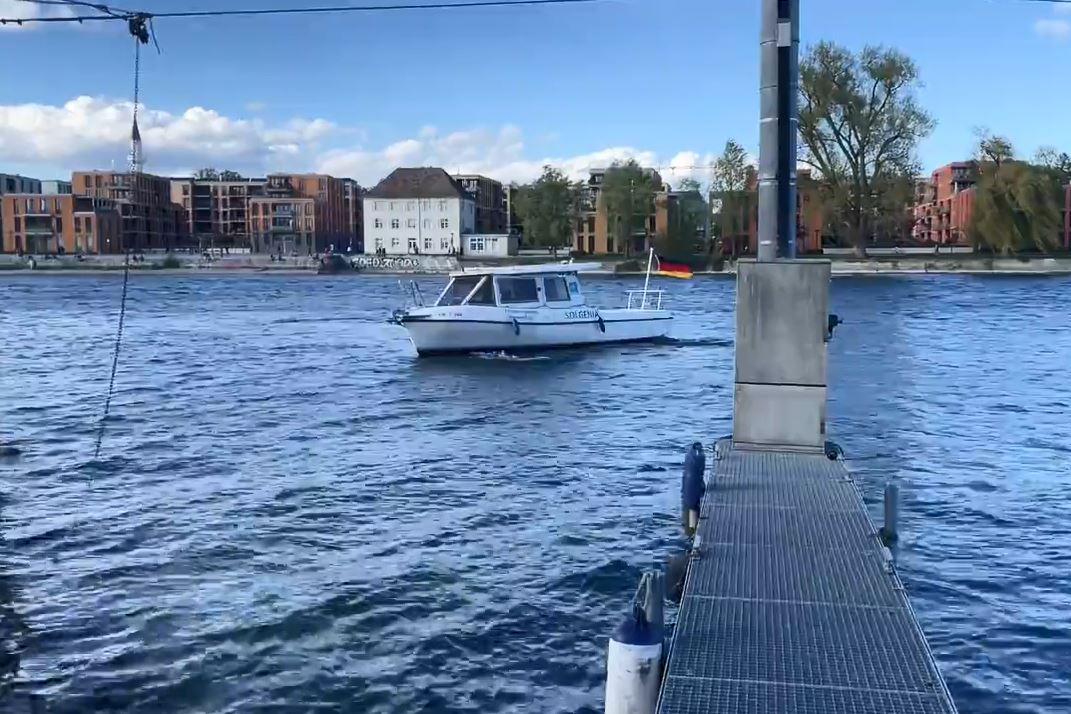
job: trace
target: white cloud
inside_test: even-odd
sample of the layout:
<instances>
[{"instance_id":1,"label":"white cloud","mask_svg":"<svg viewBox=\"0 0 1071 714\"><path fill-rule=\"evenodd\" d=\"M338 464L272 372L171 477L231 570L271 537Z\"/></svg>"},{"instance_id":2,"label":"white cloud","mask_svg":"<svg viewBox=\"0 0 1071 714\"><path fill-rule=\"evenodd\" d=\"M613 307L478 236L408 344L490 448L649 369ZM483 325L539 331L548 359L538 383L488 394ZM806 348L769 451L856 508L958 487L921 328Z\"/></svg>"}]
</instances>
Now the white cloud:
<instances>
[{"instance_id":1,"label":"white cloud","mask_svg":"<svg viewBox=\"0 0 1071 714\"><path fill-rule=\"evenodd\" d=\"M1071 39L1071 20L1059 18L1048 18L1037 20L1034 25L1035 32L1040 36L1062 41Z\"/></svg>"},{"instance_id":2,"label":"white cloud","mask_svg":"<svg viewBox=\"0 0 1071 714\"><path fill-rule=\"evenodd\" d=\"M526 146L524 133L518 126L483 127L447 132L431 125L417 128L414 136L371 147L364 131L356 127L339 127L324 118L298 118L272 123L263 118L243 119L226 116L213 109L195 106L178 113L143 107L138 114L148 171L160 174L182 174L204 166L231 169L252 175L278 171L316 171L355 178L365 185L373 185L398 166L440 166L449 171L481 173L503 181L528 181L537 177L546 163L556 166L575 179L585 178L589 169L629 159L658 168L664 179L674 185L689 176L706 184L713 155L689 150L663 156L654 151L632 146L609 147L576 155L538 156ZM111 164L123 166L128 149L132 103L80 95L60 106L40 104L0 105L0 153L9 169L33 175L60 175L75 169L106 168Z\"/></svg>"},{"instance_id":3,"label":"white cloud","mask_svg":"<svg viewBox=\"0 0 1071 714\"><path fill-rule=\"evenodd\" d=\"M335 125L323 119L293 119L279 126L268 125L260 119L248 120L227 117L211 109L192 107L179 114L143 108L139 114L139 123L149 169L161 172L210 165L240 167L245 170L263 170L276 167L272 162L282 157L290 162L277 166L282 169L290 168L307 153L318 153L321 142L333 133ZM97 168L106 166L113 160L121 164L128 149L132 107L130 102L80 96L60 106L38 104L0 105L0 154L9 162L30 165L34 163L73 168Z\"/></svg>"},{"instance_id":4,"label":"white cloud","mask_svg":"<svg viewBox=\"0 0 1071 714\"><path fill-rule=\"evenodd\" d=\"M1071 19L1066 19L1062 16L1071 16L1071 3L1065 4L1054 4L1053 12L1057 17L1038 19L1034 24L1034 30L1039 36L1060 41L1065 41L1071 39Z\"/></svg>"}]
</instances>

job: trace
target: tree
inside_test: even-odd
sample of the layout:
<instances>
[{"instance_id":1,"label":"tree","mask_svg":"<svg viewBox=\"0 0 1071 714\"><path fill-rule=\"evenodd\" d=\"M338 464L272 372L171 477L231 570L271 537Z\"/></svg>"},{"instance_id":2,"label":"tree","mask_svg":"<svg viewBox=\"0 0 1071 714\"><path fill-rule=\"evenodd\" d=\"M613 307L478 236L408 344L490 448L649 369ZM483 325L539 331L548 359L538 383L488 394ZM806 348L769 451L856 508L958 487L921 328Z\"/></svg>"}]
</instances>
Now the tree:
<instances>
[{"instance_id":1,"label":"tree","mask_svg":"<svg viewBox=\"0 0 1071 714\"><path fill-rule=\"evenodd\" d=\"M194 174L194 178L200 180L219 180L219 174L214 168L203 168L198 170Z\"/></svg>"},{"instance_id":2,"label":"tree","mask_svg":"<svg viewBox=\"0 0 1071 714\"><path fill-rule=\"evenodd\" d=\"M545 165L541 176L534 183L519 187L516 199L516 209L523 222L526 240L535 245L554 249L566 247L572 243L578 211L579 187L555 167Z\"/></svg>"},{"instance_id":3,"label":"tree","mask_svg":"<svg viewBox=\"0 0 1071 714\"><path fill-rule=\"evenodd\" d=\"M718 214L717 224L714 228L721 239L731 239L734 249L739 239L748 235L752 216L756 204L755 193L752 188L756 183L756 172L744 148L731 139L726 142L722 155L713 162L713 176L711 188L712 210Z\"/></svg>"},{"instance_id":4,"label":"tree","mask_svg":"<svg viewBox=\"0 0 1071 714\"><path fill-rule=\"evenodd\" d=\"M624 246L626 257L633 254L632 237L638 228L647 236L647 220L654 208L654 195L662 186L655 186L652 175L631 159L624 163L616 162L606 171L603 181L602 193L608 220L610 233L615 237L616 246ZM636 221L638 215L641 220L641 225L637 226Z\"/></svg>"},{"instance_id":5,"label":"tree","mask_svg":"<svg viewBox=\"0 0 1071 714\"><path fill-rule=\"evenodd\" d=\"M918 69L913 60L896 50L868 45L858 54L828 42L820 42L801 61L799 126L801 142L801 160L815 169L828 188L834 216L858 252L863 253L876 225L882 221L886 208L881 193L897 180L917 175L919 168L915 153L918 143L934 129L934 121L918 104L914 92L920 85Z\"/></svg>"},{"instance_id":6,"label":"tree","mask_svg":"<svg viewBox=\"0 0 1071 714\"><path fill-rule=\"evenodd\" d=\"M1006 161L1014 159L1015 152L1010 140L1004 137L991 134L988 129L980 129L975 131L978 137L978 144L976 148L977 159L981 162L989 162L999 166Z\"/></svg>"},{"instance_id":7,"label":"tree","mask_svg":"<svg viewBox=\"0 0 1071 714\"><path fill-rule=\"evenodd\" d=\"M1054 147L1040 147L1036 153L1034 162L1042 169L1052 174L1055 179L1064 185L1071 183L1071 156L1066 152L1060 152Z\"/></svg>"},{"instance_id":8,"label":"tree","mask_svg":"<svg viewBox=\"0 0 1071 714\"><path fill-rule=\"evenodd\" d=\"M224 181L239 181L244 180L244 177L238 172L230 170L224 170L219 173L219 180Z\"/></svg>"},{"instance_id":9,"label":"tree","mask_svg":"<svg viewBox=\"0 0 1071 714\"><path fill-rule=\"evenodd\" d=\"M1035 250L1046 252L1058 247L1060 231L1063 225L1061 192L1059 176L1046 167L1033 165L1015 159L1013 146L1006 138L981 132L977 153L981 157L974 209L970 230L971 237L976 246L986 247L996 253L1007 255L1023 250Z\"/></svg>"}]
</instances>

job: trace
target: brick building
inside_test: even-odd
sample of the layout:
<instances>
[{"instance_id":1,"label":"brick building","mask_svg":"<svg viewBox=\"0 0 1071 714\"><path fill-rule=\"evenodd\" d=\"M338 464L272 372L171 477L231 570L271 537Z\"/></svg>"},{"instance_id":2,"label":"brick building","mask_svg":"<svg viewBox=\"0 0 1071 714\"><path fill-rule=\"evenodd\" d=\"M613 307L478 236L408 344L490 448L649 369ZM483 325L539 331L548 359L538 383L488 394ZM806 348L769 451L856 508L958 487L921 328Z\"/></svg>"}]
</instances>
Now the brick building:
<instances>
[{"instance_id":1,"label":"brick building","mask_svg":"<svg viewBox=\"0 0 1071 714\"><path fill-rule=\"evenodd\" d=\"M15 194L0 196L0 212L3 228L3 251L9 253L47 254L112 252L121 240L120 215L114 200L67 194Z\"/></svg>"},{"instance_id":2,"label":"brick building","mask_svg":"<svg viewBox=\"0 0 1071 714\"><path fill-rule=\"evenodd\" d=\"M798 170L797 179L797 227L796 246L797 254L818 253L822 252L826 223L826 208L822 198L819 185L808 169ZM756 174L752 179L745 200L735 200L732 205L740 213L734 221L719 220L723 226L730 223L739 229L733 235L721 235L722 255L735 256L746 254L756 255L758 250L758 182ZM723 203L715 193L712 197L713 210L721 218L720 213ZM746 226L746 233L740 232L741 226Z\"/></svg>"},{"instance_id":3,"label":"brick building","mask_svg":"<svg viewBox=\"0 0 1071 714\"><path fill-rule=\"evenodd\" d=\"M249 223L252 239L251 247L254 252L304 255L317 252L318 213L315 199L295 196L276 195L248 198Z\"/></svg>"},{"instance_id":4,"label":"brick building","mask_svg":"<svg viewBox=\"0 0 1071 714\"><path fill-rule=\"evenodd\" d=\"M352 179L342 178L344 202L344 214L346 222L346 238L340 246L336 246L336 250L348 253L363 253L363 214L362 199L364 191L360 185Z\"/></svg>"},{"instance_id":5,"label":"brick building","mask_svg":"<svg viewBox=\"0 0 1071 714\"><path fill-rule=\"evenodd\" d=\"M655 199L647 212L643 213L638 205L628 237L631 246L620 245L615 232L610 230L609 219L602 190L607 169L591 169L581 189L581 208L574 239L574 250L587 254L628 254L639 255L645 253L654 238L668 230L668 201L662 177L653 169L644 169L655 187Z\"/></svg>"},{"instance_id":6,"label":"brick building","mask_svg":"<svg viewBox=\"0 0 1071 714\"><path fill-rule=\"evenodd\" d=\"M185 217L181 206L172 202L170 179L149 174L107 171L76 171L72 177L73 195L110 200L116 204L121 220L121 233L119 241L103 245L100 252L114 252L152 250L170 250L186 247L189 243Z\"/></svg>"},{"instance_id":7,"label":"brick building","mask_svg":"<svg viewBox=\"0 0 1071 714\"><path fill-rule=\"evenodd\" d=\"M251 244L251 233L248 221L248 199L264 195L266 179L260 178L228 180L187 178L179 178L170 180L171 201L182 208L185 231L200 248L249 248Z\"/></svg>"},{"instance_id":8,"label":"brick building","mask_svg":"<svg viewBox=\"0 0 1071 714\"><path fill-rule=\"evenodd\" d=\"M924 243L951 244L969 244L968 232L973 213L978 172L978 163L973 161L951 163L936 170L929 179L918 182L916 189L913 236L916 241Z\"/></svg>"},{"instance_id":9,"label":"brick building","mask_svg":"<svg viewBox=\"0 0 1071 714\"><path fill-rule=\"evenodd\" d=\"M476 210L476 234L503 234L508 232L505 203L506 196L502 183L481 175L472 174L470 175L457 175L453 177L465 192L471 196L475 204Z\"/></svg>"}]
</instances>

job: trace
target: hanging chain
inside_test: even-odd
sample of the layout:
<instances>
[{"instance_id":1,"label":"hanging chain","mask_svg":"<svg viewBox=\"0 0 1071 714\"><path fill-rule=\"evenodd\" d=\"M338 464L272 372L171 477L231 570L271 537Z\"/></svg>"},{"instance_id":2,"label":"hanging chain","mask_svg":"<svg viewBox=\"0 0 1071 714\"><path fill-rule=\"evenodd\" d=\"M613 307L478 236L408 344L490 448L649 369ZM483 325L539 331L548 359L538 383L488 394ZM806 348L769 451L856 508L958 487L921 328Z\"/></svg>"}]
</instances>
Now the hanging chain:
<instances>
[{"instance_id":1,"label":"hanging chain","mask_svg":"<svg viewBox=\"0 0 1071 714\"><path fill-rule=\"evenodd\" d=\"M110 411L110 406L114 392L114 387L125 321L125 310L127 297L130 267L130 252L127 247L124 265L123 279L118 324L114 347L109 381L103 413L99 424L94 455L94 461L99 457L107 419Z\"/></svg>"},{"instance_id":2,"label":"hanging chain","mask_svg":"<svg viewBox=\"0 0 1071 714\"><path fill-rule=\"evenodd\" d=\"M124 328L131 259L130 247L124 241L123 247L125 255L122 287L118 322L108 385L103 413L98 428L94 453L94 460L98 460L100 452L114 391L115 381L120 353ZM146 40L141 35L144 31L144 24L137 26L132 20L130 28L131 33L134 37L135 51L134 76L134 89L133 126L136 127L137 115L139 102L140 56L140 45ZM131 160L132 165L131 169L132 173L138 169L133 165L136 157L132 155Z\"/></svg>"}]
</instances>

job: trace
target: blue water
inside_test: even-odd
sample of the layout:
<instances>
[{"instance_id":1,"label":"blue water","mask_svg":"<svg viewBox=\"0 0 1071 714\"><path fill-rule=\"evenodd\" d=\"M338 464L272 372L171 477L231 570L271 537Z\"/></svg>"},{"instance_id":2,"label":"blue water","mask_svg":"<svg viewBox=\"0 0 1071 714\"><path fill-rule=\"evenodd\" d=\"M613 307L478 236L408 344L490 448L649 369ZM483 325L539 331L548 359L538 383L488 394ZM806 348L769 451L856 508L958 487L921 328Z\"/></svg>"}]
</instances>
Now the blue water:
<instances>
[{"instance_id":1,"label":"blue water","mask_svg":"<svg viewBox=\"0 0 1071 714\"><path fill-rule=\"evenodd\" d=\"M25 452L0 464L0 710L24 711L35 693L40 711L262 712L601 712L605 643L642 573L677 548L679 468L686 443L730 432L734 283L714 278L666 284L676 316L672 344L560 352L525 361L494 355L417 361L402 329L384 323L399 294L394 279L134 276L115 397L99 462L91 456L107 378L120 283L116 276L0 276L0 438ZM830 432L845 448L876 513L883 481L898 477L904 494L899 568L961 713L1071 712L1071 279L922 277L836 280L832 300L845 321L831 345ZM602 304L614 305L633 282L601 279L589 285Z\"/></svg>"}]
</instances>

